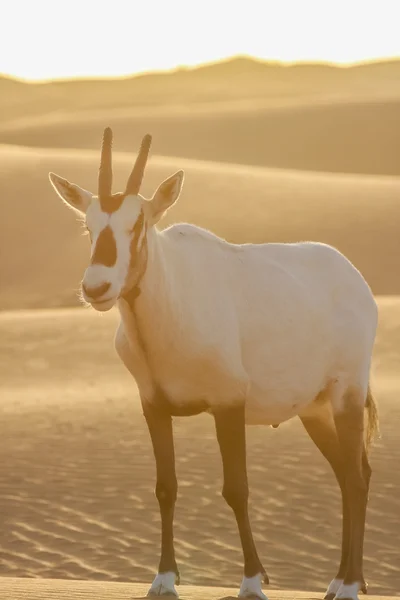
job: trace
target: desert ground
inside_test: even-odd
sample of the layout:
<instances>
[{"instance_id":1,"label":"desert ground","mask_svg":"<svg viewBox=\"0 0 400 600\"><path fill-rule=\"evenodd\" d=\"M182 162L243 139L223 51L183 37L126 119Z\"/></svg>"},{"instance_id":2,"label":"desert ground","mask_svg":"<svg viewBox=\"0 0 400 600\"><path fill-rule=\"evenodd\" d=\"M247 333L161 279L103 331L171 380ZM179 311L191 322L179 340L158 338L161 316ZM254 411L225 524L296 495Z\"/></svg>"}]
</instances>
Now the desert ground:
<instances>
[{"instance_id":1,"label":"desert ground","mask_svg":"<svg viewBox=\"0 0 400 600\"><path fill-rule=\"evenodd\" d=\"M371 453L372 477L365 543L365 574L371 594L398 595L400 586L399 536L400 532L400 401L400 268L400 139L397 132L400 113L399 64L381 64L343 73L331 67L288 70L237 61L203 71L150 75L148 81L69 82L36 85L0 79L0 456L0 577L80 579L121 582L151 582L158 563L160 528L158 506L154 494L155 470L150 440L141 410L136 385L117 358L112 342L118 319L116 311L101 315L80 306L76 293L89 255L89 242L74 214L57 198L48 181L49 170L95 191L102 129L108 124L114 128L114 191L122 190L143 133L153 133L153 148L142 191L148 198L162 179L182 167L186 175L182 196L162 225L184 220L206 227L233 242L318 240L334 245L352 260L369 282L379 305L379 325L372 370L372 385L380 410L381 434ZM329 467L308 438L299 421L293 420L277 428L249 427L247 433L251 520L257 546L274 590L303 590L321 595L338 567L341 531L339 490ZM242 557L234 518L221 496L222 472L212 418L205 415L174 420L179 490L175 521L176 552L183 584L238 587L242 576Z\"/></svg>"}]
</instances>

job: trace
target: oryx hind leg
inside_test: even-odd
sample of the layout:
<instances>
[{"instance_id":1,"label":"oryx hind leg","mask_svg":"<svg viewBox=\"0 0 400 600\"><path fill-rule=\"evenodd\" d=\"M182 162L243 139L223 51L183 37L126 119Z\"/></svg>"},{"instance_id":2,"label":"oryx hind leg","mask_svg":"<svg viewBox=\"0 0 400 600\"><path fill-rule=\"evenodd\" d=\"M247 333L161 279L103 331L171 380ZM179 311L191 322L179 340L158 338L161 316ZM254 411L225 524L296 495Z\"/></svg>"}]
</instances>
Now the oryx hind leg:
<instances>
[{"instance_id":1,"label":"oryx hind leg","mask_svg":"<svg viewBox=\"0 0 400 600\"><path fill-rule=\"evenodd\" d=\"M342 539L340 564L335 578L330 582L325 596L326 600L340 599L356 600L359 591L367 592L362 570L364 533L367 501L371 471L364 443L364 410L367 391L362 385L344 386L340 380L328 385L312 404L299 416L308 434L331 466L341 489L342 501Z\"/></svg>"},{"instance_id":2,"label":"oryx hind leg","mask_svg":"<svg viewBox=\"0 0 400 600\"><path fill-rule=\"evenodd\" d=\"M337 591L335 598L343 600L356 600L359 591L366 593L367 587L363 574L363 554L365 525L371 469L368 460L364 439L364 412L368 386L355 385L348 388L339 402L333 405L334 420L344 465L345 486L350 524L350 537L346 568L343 574L343 582Z\"/></svg>"},{"instance_id":3,"label":"oryx hind leg","mask_svg":"<svg viewBox=\"0 0 400 600\"><path fill-rule=\"evenodd\" d=\"M350 521L345 482L345 472L343 456L336 429L332 406L332 395L342 392L332 385L322 392L304 414L300 416L302 423L310 437L330 465L333 471L340 488L342 501L342 523L341 556L338 571L326 590L325 600L333 600L342 583L346 571L350 545Z\"/></svg>"}]
</instances>

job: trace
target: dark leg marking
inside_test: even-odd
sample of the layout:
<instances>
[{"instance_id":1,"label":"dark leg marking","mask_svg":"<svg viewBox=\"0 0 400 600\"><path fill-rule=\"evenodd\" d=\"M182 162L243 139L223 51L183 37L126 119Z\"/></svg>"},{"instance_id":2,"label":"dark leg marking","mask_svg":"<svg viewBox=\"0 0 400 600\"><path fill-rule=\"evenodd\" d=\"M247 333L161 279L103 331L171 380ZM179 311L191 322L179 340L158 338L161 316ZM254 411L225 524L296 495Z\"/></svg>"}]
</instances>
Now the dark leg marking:
<instances>
[{"instance_id":1,"label":"dark leg marking","mask_svg":"<svg viewBox=\"0 0 400 600\"><path fill-rule=\"evenodd\" d=\"M344 584L348 585L359 582L362 591L366 593L367 586L363 576L363 549L366 513L371 469L369 465L364 443L364 407L358 396L359 392L355 390L348 392L344 401L345 411L335 416L335 421L339 443L340 444L345 467L345 483L351 524L349 553L346 570L344 577Z\"/></svg>"},{"instance_id":2,"label":"dark leg marking","mask_svg":"<svg viewBox=\"0 0 400 600\"><path fill-rule=\"evenodd\" d=\"M207 402L203 400L191 400L188 405L177 405L166 395L160 387L157 387L157 390L152 401L153 410L163 412L173 417L183 417L194 416L202 413L209 409L209 406Z\"/></svg>"},{"instance_id":3,"label":"dark leg marking","mask_svg":"<svg viewBox=\"0 0 400 600\"><path fill-rule=\"evenodd\" d=\"M156 463L157 480L155 493L159 503L162 529L161 534L161 554L158 572L163 573L171 571L177 575L177 584L179 584L179 573L175 558L173 534L173 527L174 511L177 494L177 481L175 467L175 458L173 436L172 419L170 415L151 404L143 404L143 410L150 434Z\"/></svg>"},{"instance_id":4,"label":"dark leg marking","mask_svg":"<svg viewBox=\"0 0 400 600\"><path fill-rule=\"evenodd\" d=\"M347 567L350 547L350 520L349 509L346 495L344 463L334 421L328 422L322 418L314 417L312 418L301 418L302 423L310 437L332 468L340 487L342 499L342 543L340 565L335 579L344 579ZM325 600L333 600L336 594L332 593L325 596Z\"/></svg>"},{"instance_id":5,"label":"dark leg marking","mask_svg":"<svg viewBox=\"0 0 400 600\"><path fill-rule=\"evenodd\" d=\"M222 495L234 512L240 536L244 559L244 575L249 578L261 573L265 583L269 583L267 574L259 559L253 538L248 513L248 486L246 460L245 415L245 407L243 403L243 405L217 410L213 412L216 427L216 431L222 459L224 481Z\"/></svg>"}]
</instances>

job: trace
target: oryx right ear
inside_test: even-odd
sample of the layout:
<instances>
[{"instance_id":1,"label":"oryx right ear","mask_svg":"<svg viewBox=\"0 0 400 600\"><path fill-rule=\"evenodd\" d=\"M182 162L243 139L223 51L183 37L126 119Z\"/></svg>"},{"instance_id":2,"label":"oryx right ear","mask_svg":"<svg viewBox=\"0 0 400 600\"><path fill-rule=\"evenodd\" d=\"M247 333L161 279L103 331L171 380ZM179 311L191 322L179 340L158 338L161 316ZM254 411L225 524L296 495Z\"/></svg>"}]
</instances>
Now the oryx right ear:
<instances>
[{"instance_id":1,"label":"oryx right ear","mask_svg":"<svg viewBox=\"0 0 400 600\"><path fill-rule=\"evenodd\" d=\"M93 196L92 193L51 172L49 174L49 179L56 192L67 205L79 213L85 213Z\"/></svg>"},{"instance_id":2,"label":"oryx right ear","mask_svg":"<svg viewBox=\"0 0 400 600\"><path fill-rule=\"evenodd\" d=\"M183 185L184 177L184 171L180 170L162 182L159 186L149 203L150 209L150 213L149 224L152 225L156 224L163 216L168 209L176 202L180 194Z\"/></svg>"}]
</instances>

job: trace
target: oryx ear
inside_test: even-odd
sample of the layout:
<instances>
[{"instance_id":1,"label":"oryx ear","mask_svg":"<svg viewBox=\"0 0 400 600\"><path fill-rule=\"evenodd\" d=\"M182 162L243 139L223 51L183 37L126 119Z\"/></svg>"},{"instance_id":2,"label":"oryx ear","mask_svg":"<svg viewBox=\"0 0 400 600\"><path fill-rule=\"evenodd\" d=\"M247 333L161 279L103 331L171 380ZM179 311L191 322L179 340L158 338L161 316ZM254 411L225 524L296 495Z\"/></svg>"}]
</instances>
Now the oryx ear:
<instances>
[{"instance_id":1,"label":"oryx ear","mask_svg":"<svg viewBox=\"0 0 400 600\"><path fill-rule=\"evenodd\" d=\"M181 170L163 181L159 186L149 204L149 224L152 225L156 224L163 216L168 209L176 202L180 194L183 184L184 176L184 172Z\"/></svg>"},{"instance_id":2,"label":"oryx ear","mask_svg":"<svg viewBox=\"0 0 400 600\"><path fill-rule=\"evenodd\" d=\"M49 179L56 192L67 205L79 213L85 213L94 194L86 190L51 172L49 174Z\"/></svg>"}]
</instances>

